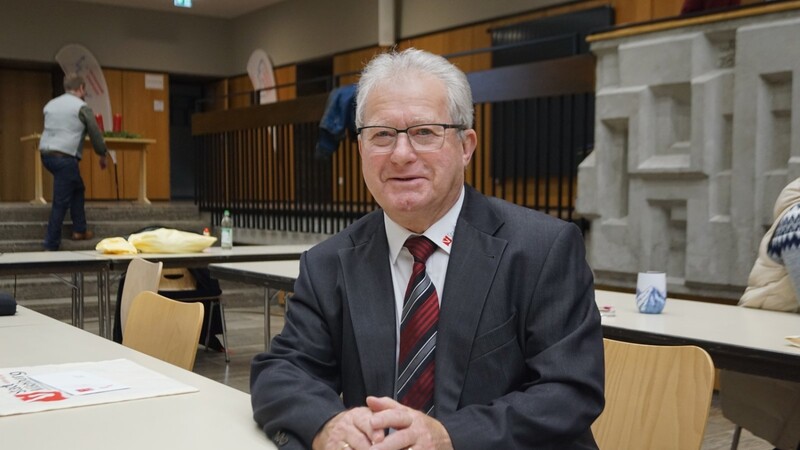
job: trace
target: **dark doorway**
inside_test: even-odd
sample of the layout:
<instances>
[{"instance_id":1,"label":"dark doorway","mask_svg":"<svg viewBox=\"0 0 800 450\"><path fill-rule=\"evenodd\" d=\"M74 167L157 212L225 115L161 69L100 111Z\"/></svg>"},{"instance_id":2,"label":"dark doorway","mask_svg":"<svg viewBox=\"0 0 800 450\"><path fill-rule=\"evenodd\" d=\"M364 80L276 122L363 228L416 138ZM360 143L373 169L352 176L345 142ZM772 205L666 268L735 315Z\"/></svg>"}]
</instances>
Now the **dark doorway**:
<instances>
[{"instance_id":1,"label":"dark doorway","mask_svg":"<svg viewBox=\"0 0 800 450\"><path fill-rule=\"evenodd\" d=\"M170 79L170 179L171 199L176 200L193 200L195 196L195 159L197 154L191 132L191 117L195 110L195 104L204 98L204 86L208 81L193 78L176 76L172 75Z\"/></svg>"}]
</instances>

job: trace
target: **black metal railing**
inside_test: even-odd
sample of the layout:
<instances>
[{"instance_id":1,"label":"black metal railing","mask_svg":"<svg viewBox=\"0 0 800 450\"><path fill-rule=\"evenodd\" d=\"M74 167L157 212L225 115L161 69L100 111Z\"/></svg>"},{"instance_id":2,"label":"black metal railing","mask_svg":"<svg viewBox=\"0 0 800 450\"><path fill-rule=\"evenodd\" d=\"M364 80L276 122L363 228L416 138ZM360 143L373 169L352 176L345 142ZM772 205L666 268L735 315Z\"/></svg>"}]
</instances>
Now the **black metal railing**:
<instances>
[{"instance_id":1,"label":"black metal railing","mask_svg":"<svg viewBox=\"0 0 800 450\"><path fill-rule=\"evenodd\" d=\"M216 224L225 209L231 210L236 227L331 234L336 232L377 207L361 177L359 157L355 137L347 136L329 158L321 158L314 152L327 96L319 95L278 103L231 110L197 114L193 118L193 131L198 147L196 200L202 211L210 211ZM594 58L589 54L555 60L524 64L468 74L476 106L475 128L479 138L478 148L466 176L467 182L482 192L587 226L574 213L577 166L593 147L594 101Z\"/></svg>"}]
</instances>

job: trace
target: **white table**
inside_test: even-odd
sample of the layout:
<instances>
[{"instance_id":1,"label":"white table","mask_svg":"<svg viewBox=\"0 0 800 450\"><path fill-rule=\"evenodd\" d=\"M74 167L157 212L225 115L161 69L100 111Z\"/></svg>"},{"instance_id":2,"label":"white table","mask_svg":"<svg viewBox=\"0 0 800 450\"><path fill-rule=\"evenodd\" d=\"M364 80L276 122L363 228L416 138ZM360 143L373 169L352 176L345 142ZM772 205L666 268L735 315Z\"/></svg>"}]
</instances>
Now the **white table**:
<instances>
[{"instance_id":1,"label":"white table","mask_svg":"<svg viewBox=\"0 0 800 450\"><path fill-rule=\"evenodd\" d=\"M265 350L269 350L271 331L269 308L270 300L270 289L287 292L293 291L295 282L299 274L299 260L288 260L284 261L270 261L209 264L208 268L212 276L217 278L265 286L264 305L264 318Z\"/></svg>"},{"instance_id":2,"label":"white table","mask_svg":"<svg viewBox=\"0 0 800 450\"><path fill-rule=\"evenodd\" d=\"M249 395L209 379L161 361L42 315L20 306L17 316L0 317L0 367L14 367L87 361L100 361L124 358L188 385L198 388L200 392L11 416L0 418L0 432L3 448L40 450L62 448L92 450L121 449L139 450L150 448L207 450L232 449L276 449L253 421Z\"/></svg>"},{"instance_id":3,"label":"white table","mask_svg":"<svg viewBox=\"0 0 800 450\"><path fill-rule=\"evenodd\" d=\"M142 253L135 255L106 255L92 250L74 252L87 257L98 257L103 258L109 262L109 269L113 271L126 271L131 260L138 257L153 262L162 262L165 267L205 267L212 263L258 261L283 260L299 260L301 254L311 248L314 244L293 244L291 245L269 245L235 246L231 249L223 249L219 247L210 247L201 252L191 253ZM111 337L111 315L110 300L111 296L109 283L106 283L105 292L105 304L103 310L105 314L101 320L107 324L105 337Z\"/></svg>"},{"instance_id":4,"label":"white table","mask_svg":"<svg viewBox=\"0 0 800 450\"><path fill-rule=\"evenodd\" d=\"M604 337L631 342L662 345L697 345L709 352L718 368L796 381L800 379L800 348L792 346L783 338L788 335L800 335L800 315L794 314L695 301L668 298L662 314L643 314L638 312L633 294L598 290L594 292L598 306L611 305L615 310L615 317L602 317Z\"/></svg>"},{"instance_id":5,"label":"white table","mask_svg":"<svg viewBox=\"0 0 800 450\"><path fill-rule=\"evenodd\" d=\"M110 263L107 258L95 252L84 254L68 251L59 251L49 252L32 252L0 253L0 275L47 274L56 277L71 288L72 306L72 324L81 328L84 324L84 302L83 277L85 273L97 273L98 310L100 334L104 336L111 330L104 328L108 322L104 322L102 318L107 316L109 303L108 294L108 278ZM71 280L65 280L56 274L71 273Z\"/></svg>"}]
</instances>

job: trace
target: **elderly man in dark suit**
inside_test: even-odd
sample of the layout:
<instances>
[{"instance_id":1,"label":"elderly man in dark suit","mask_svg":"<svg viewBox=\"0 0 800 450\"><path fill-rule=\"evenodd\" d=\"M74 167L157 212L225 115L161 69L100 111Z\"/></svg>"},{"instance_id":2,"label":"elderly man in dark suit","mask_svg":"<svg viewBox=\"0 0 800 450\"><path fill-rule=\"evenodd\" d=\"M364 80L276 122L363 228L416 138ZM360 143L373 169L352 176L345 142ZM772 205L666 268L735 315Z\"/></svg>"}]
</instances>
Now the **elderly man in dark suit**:
<instances>
[{"instance_id":1,"label":"elderly man in dark suit","mask_svg":"<svg viewBox=\"0 0 800 450\"><path fill-rule=\"evenodd\" d=\"M251 388L255 420L279 447L325 449L596 449L590 426L603 408L603 350L599 314L593 298L593 277L585 259L583 241L576 226L498 199L486 197L464 184L464 173L477 144L470 87L464 74L442 57L414 49L376 56L365 68L358 86L357 120L363 177L381 208L304 254L284 330L272 342L271 352L258 355L252 363Z\"/></svg>"}]
</instances>

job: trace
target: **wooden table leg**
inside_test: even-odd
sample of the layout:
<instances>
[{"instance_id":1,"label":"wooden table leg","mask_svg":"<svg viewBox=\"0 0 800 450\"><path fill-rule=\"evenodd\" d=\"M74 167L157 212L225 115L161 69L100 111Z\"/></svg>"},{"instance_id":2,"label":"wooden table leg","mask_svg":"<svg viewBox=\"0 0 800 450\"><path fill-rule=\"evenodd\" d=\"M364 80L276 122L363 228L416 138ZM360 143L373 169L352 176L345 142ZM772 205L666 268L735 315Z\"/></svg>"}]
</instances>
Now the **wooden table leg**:
<instances>
[{"instance_id":1,"label":"wooden table leg","mask_svg":"<svg viewBox=\"0 0 800 450\"><path fill-rule=\"evenodd\" d=\"M34 160L35 171L34 176L34 198L29 202L33 204L46 204L47 202L43 196L43 179L42 170L43 170L40 152L38 148L38 139L37 141L37 145L34 145L34 149L35 153Z\"/></svg>"},{"instance_id":2,"label":"wooden table leg","mask_svg":"<svg viewBox=\"0 0 800 450\"><path fill-rule=\"evenodd\" d=\"M139 174L139 186L138 203L149 204L151 203L147 197L146 191L147 185L147 177L146 170L147 168L146 159L147 149L141 152Z\"/></svg>"}]
</instances>

